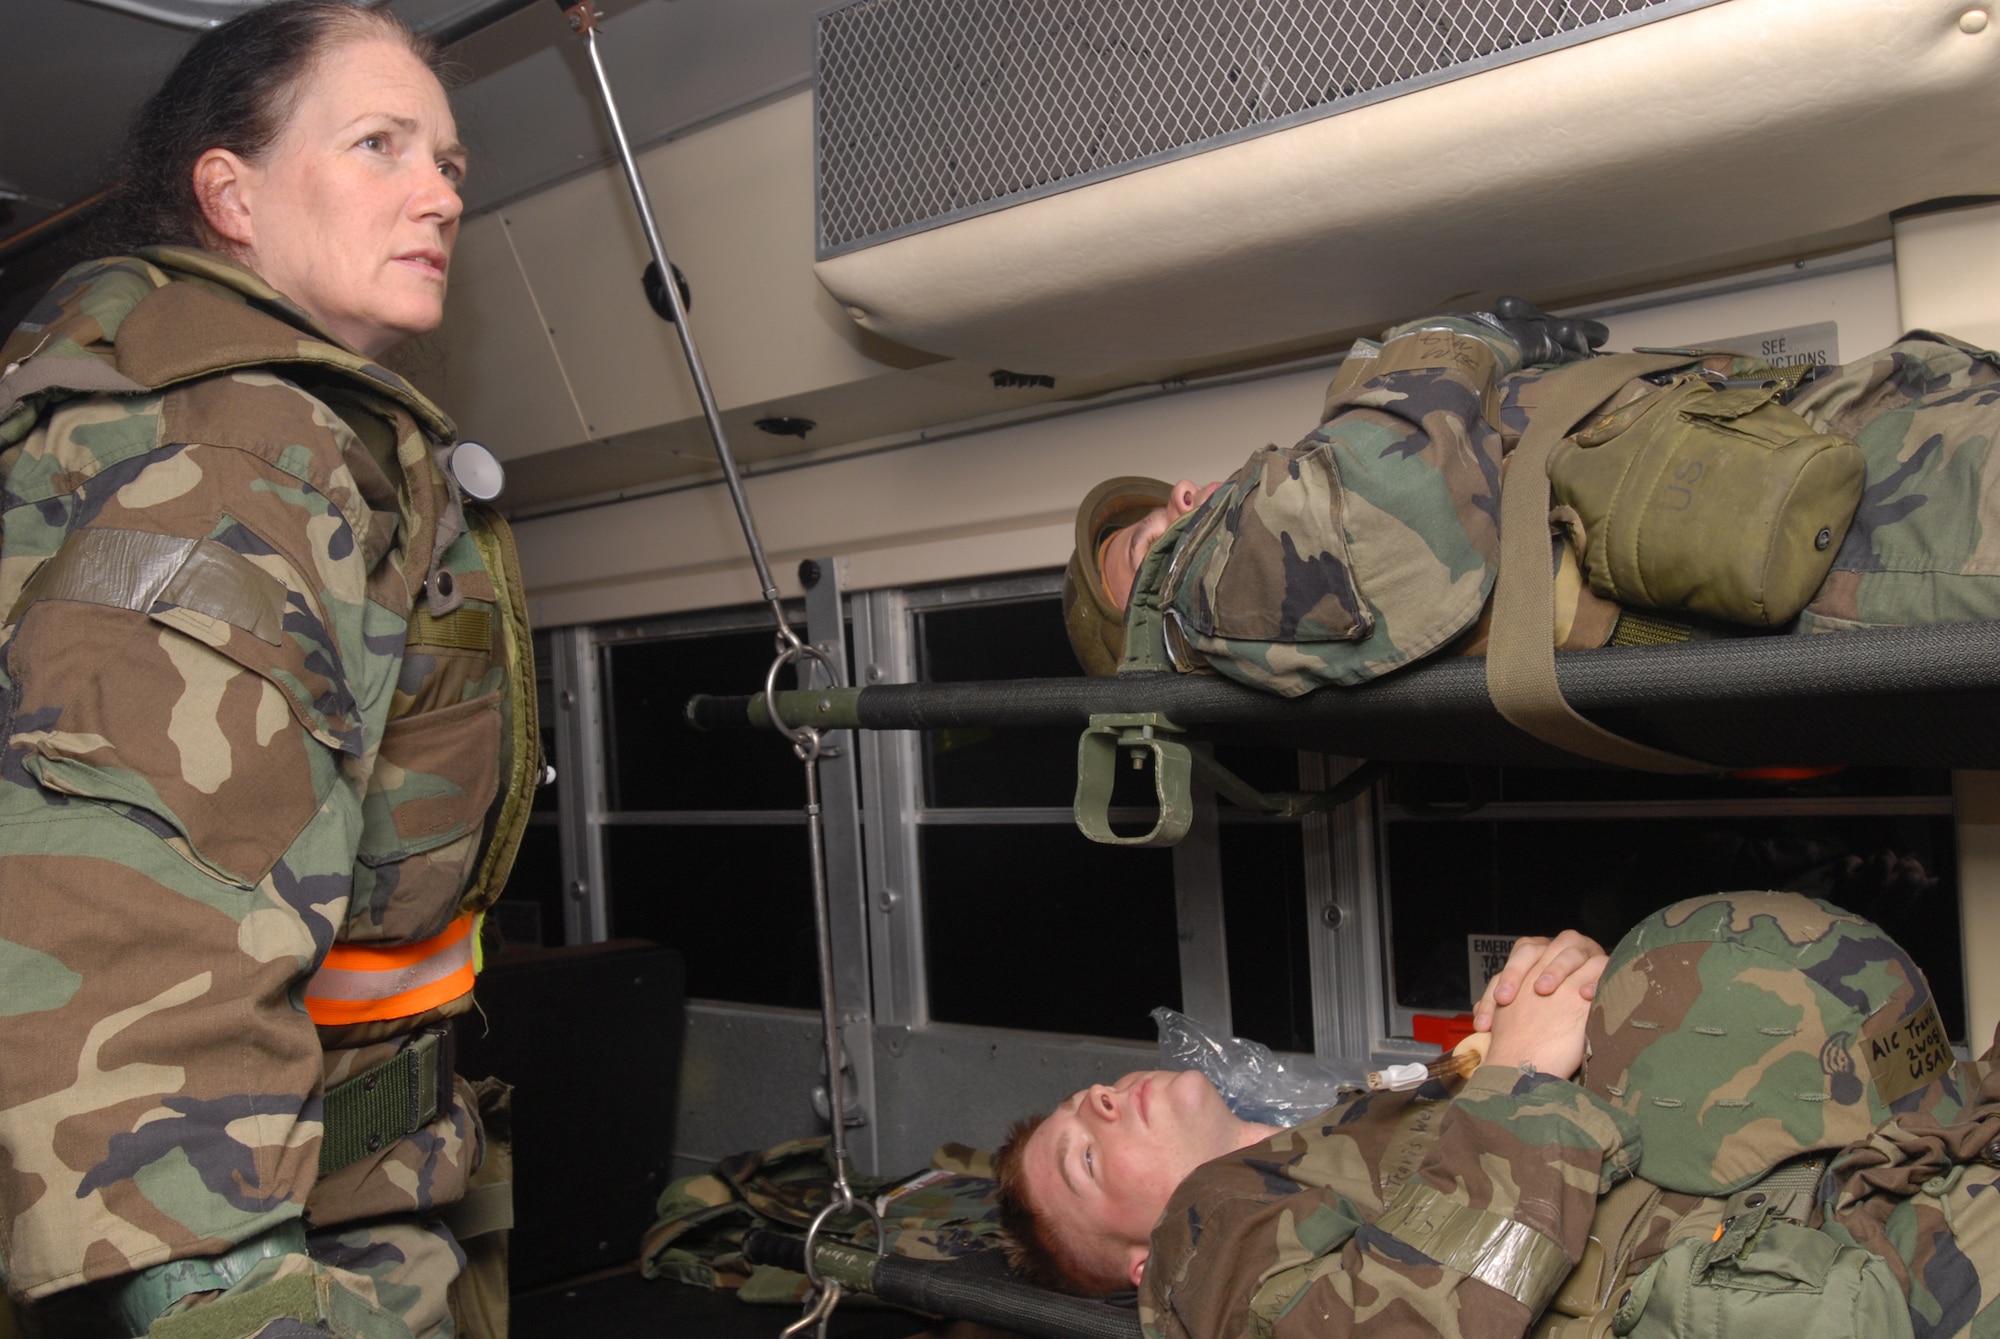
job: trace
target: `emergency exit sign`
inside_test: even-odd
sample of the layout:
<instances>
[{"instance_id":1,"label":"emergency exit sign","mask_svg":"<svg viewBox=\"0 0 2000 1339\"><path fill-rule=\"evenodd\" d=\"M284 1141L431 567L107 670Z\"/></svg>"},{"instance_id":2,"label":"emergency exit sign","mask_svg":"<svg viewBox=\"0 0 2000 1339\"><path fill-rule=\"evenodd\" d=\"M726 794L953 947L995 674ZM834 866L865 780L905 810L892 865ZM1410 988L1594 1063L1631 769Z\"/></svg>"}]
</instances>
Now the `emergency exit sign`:
<instances>
[{"instance_id":1,"label":"emergency exit sign","mask_svg":"<svg viewBox=\"0 0 2000 1339\"><path fill-rule=\"evenodd\" d=\"M1840 362L1836 322L1822 322L1719 339L1701 341L1693 347L1742 353L1758 358L1774 367L1805 365L1837 366Z\"/></svg>"},{"instance_id":2,"label":"emergency exit sign","mask_svg":"<svg viewBox=\"0 0 2000 1339\"><path fill-rule=\"evenodd\" d=\"M1483 993L1487 984L1504 966L1514 944L1520 935L1468 935L1468 954L1470 997L1475 1003Z\"/></svg>"}]
</instances>

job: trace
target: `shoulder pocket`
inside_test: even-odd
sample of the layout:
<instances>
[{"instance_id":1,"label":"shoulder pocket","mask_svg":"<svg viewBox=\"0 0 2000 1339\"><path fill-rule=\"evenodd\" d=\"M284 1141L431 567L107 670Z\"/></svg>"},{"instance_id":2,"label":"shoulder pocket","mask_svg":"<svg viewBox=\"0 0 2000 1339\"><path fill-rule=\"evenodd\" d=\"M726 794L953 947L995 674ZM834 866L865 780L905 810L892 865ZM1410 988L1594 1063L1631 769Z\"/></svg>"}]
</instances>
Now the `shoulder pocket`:
<instances>
[{"instance_id":1,"label":"shoulder pocket","mask_svg":"<svg viewBox=\"0 0 2000 1339\"><path fill-rule=\"evenodd\" d=\"M360 723L328 633L287 583L218 543L126 530L78 530L36 573L10 615L19 622L5 654L17 695L7 735L28 769L49 792L135 806L155 816L187 843L195 862L230 882L249 887L264 877L318 811L338 776L337 755L361 752Z\"/></svg>"},{"instance_id":2,"label":"shoulder pocket","mask_svg":"<svg viewBox=\"0 0 2000 1339\"><path fill-rule=\"evenodd\" d=\"M1162 593L1181 613L1185 625L1206 636L1283 642L1359 640L1370 632L1374 620L1357 592L1343 524L1340 480L1326 444L1317 432L1293 448L1265 447L1240 471L1186 541L1185 570L1191 578Z\"/></svg>"}]
</instances>

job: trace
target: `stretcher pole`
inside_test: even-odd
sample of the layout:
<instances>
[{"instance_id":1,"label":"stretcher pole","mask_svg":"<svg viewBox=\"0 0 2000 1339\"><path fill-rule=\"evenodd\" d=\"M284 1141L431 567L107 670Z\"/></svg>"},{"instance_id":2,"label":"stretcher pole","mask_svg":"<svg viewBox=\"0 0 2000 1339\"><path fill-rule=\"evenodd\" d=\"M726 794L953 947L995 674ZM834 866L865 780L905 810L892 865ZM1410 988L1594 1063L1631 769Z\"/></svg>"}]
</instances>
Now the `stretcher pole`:
<instances>
[{"instance_id":1,"label":"stretcher pole","mask_svg":"<svg viewBox=\"0 0 2000 1339\"><path fill-rule=\"evenodd\" d=\"M786 664L794 665L801 684L808 682L805 660L817 660L831 685L839 686L840 672L829 656L800 637L787 620L692 332L686 309L602 61L597 39L601 17L592 0L556 1L572 31L584 42L603 110L652 259L662 279L659 289L669 310L765 602L774 616L778 652L768 671L763 694L771 721L791 742L805 769L807 821L828 1077L831 1135L829 1154L833 1179L833 1201L813 1219L806 1238L810 1244L832 1213L860 1209L874 1221L878 1250L884 1243L882 1224L874 1206L855 1196L848 1179L843 1086L831 925L817 768L821 734L813 725L789 727L777 710L777 678ZM802 1319L786 1331L787 1335L815 1327L823 1337L842 1292L839 1282L820 1277L808 1253L806 1273L815 1290Z\"/></svg>"}]
</instances>

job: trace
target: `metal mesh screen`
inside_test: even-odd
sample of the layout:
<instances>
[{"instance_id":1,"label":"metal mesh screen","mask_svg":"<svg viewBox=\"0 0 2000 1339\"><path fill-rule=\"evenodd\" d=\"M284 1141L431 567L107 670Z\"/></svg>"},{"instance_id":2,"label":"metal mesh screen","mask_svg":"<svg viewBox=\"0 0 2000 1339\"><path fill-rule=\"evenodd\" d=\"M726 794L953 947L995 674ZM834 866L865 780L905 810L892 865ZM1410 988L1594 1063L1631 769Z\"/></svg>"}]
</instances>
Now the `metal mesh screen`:
<instances>
[{"instance_id":1,"label":"metal mesh screen","mask_svg":"<svg viewBox=\"0 0 2000 1339\"><path fill-rule=\"evenodd\" d=\"M860 0L820 12L816 25L819 251L830 254L1399 93L1698 6L1716 0Z\"/></svg>"}]
</instances>

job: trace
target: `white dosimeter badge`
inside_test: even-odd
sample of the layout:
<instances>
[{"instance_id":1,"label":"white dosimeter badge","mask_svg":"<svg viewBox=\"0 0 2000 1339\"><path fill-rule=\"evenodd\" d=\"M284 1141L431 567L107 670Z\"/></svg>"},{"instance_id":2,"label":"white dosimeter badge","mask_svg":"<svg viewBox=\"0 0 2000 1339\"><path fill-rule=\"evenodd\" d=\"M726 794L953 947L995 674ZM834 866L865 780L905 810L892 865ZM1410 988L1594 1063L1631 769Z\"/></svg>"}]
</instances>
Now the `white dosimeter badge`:
<instances>
[{"instance_id":1,"label":"white dosimeter badge","mask_svg":"<svg viewBox=\"0 0 2000 1339\"><path fill-rule=\"evenodd\" d=\"M480 501L491 501L502 492L505 482L505 469L488 448L474 441L462 441L452 450L448 466L452 475L464 493Z\"/></svg>"}]
</instances>

